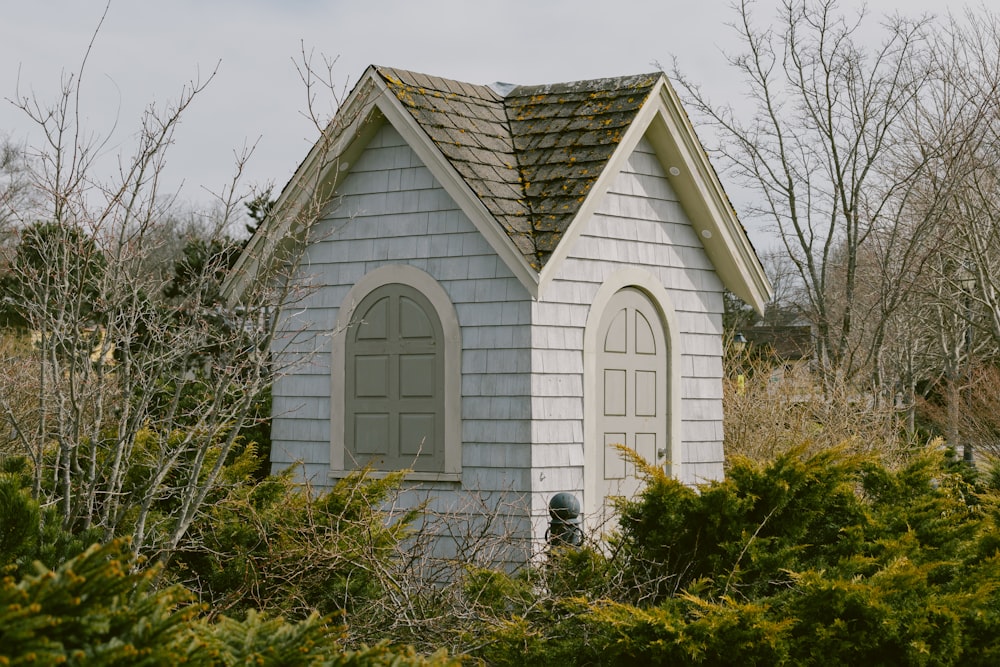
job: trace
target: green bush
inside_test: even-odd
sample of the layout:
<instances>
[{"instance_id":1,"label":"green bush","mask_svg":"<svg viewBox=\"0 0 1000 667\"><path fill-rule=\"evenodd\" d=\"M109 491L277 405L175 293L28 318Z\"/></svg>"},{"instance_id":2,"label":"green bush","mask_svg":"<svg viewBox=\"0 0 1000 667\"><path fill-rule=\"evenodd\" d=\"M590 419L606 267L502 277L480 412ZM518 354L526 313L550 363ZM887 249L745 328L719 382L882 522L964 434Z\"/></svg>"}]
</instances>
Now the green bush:
<instances>
[{"instance_id":1,"label":"green bush","mask_svg":"<svg viewBox=\"0 0 1000 667\"><path fill-rule=\"evenodd\" d=\"M861 460L837 450L829 450L804 459L799 450L784 454L765 467L746 460L735 460L726 480L692 489L658 471L650 478L640 500L620 504L622 540L627 556L623 565L635 581L656 583L656 591L638 591L655 601L692 587L696 583L717 595L757 596L788 585L784 572L812 568L822 569L857 550L870 520L861 498L855 493Z\"/></svg>"},{"instance_id":2,"label":"green bush","mask_svg":"<svg viewBox=\"0 0 1000 667\"><path fill-rule=\"evenodd\" d=\"M381 598L387 577L382 576L419 510L413 509L391 519L381 508L387 498L399 488L403 472L376 480L362 471L339 481L329 492L314 496L292 480L290 471L255 484L240 486L215 503L189 531L189 537L171 561L168 574L191 588L215 610L239 614L251 609L306 619L313 611L325 615L353 611L369 600Z\"/></svg>"},{"instance_id":3,"label":"green bush","mask_svg":"<svg viewBox=\"0 0 1000 667\"><path fill-rule=\"evenodd\" d=\"M191 644L197 648L192 654L199 660L208 659L208 664L235 667L246 665L332 667L444 667L461 664L459 659L448 657L443 651L428 657L419 655L412 647L395 647L386 643L347 651L342 647L343 629L332 626L316 613L297 623L289 623L279 617L270 618L250 611L242 621L222 616L212 623L202 622L194 626L192 634L195 638Z\"/></svg>"},{"instance_id":4,"label":"green bush","mask_svg":"<svg viewBox=\"0 0 1000 667\"><path fill-rule=\"evenodd\" d=\"M15 459L10 459L5 467L9 471L0 473L0 574L22 576L34 571L33 563L37 561L47 568L54 568L71 558L77 556L101 538L103 532L96 528L81 528L75 531L64 528L57 508L52 507L40 508L38 502L30 497L30 479L19 472L20 466Z\"/></svg>"},{"instance_id":5,"label":"green bush","mask_svg":"<svg viewBox=\"0 0 1000 667\"><path fill-rule=\"evenodd\" d=\"M425 658L409 647L395 647L385 644L348 651L343 645L344 630L315 613L297 624L250 611L243 620L198 616L204 608L190 604L191 595L179 585L157 590L158 568L135 569L124 544L118 541L91 548L54 571L38 566L37 573L18 582L7 576L0 585L0 665L50 664L141 665L188 665L357 666L442 667L461 663L441 652Z\"/></svg>"},{"instance_id":6,"label":"green bush","mask_svg":"<svg viewBox=\"0 0 1000 667\"><path fill-rule=\"evenodd\" d=\"M16 569L23 560L37 551L39 516L38 504L31 499L30 495L15 476L7 474L0 474L0 572L10 569Z\"/></svg>"},{"instance_id":7,"label":"green bush","mask_svg":"<svg viewBox=\"0 0 1000 667\"><path fill-rule=\"evenodd\" d=\"M608 550L581 552L571 559L557 554L537 573L541 581L550 583L533 605L516 607L503 619L490 621L480 657L495 665L747 664L752 665L987 665L1000 663L1000 498L992 487L973 485L965 471L954 469L938 451L919 452L897 470L838 449L809 455L799 450L787 452L768 464L736 460L726 480L691 489L656 473L639 498L621 504L621 533Z\"/></svg>"},{"instance_id":8,"label":"green bush","mask_svg":"<svg viewBox=\"0 0 1000 667\"><path fill-rule=\"evenodd\" d=\"M106 665L159 665L187 660L188 652L181 638L197 610L193 607L178 607L188 596L179 587L154 590L155 569L131 573L122 558L122 544L113 542L103 546L94 546L54 571L38 566L37 572L16 583L12 577L5 578L0 586L0 664L29 664L88 663Z\"/></svg>"}]
</instances>

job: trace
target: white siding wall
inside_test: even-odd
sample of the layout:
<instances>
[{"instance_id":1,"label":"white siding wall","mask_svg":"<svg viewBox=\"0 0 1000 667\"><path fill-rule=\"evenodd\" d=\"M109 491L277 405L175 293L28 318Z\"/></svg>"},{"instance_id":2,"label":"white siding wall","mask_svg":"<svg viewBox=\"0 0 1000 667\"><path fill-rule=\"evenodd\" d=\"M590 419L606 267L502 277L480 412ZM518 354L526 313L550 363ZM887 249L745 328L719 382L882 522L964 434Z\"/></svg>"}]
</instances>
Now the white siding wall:
<instances>
[{"instance_id":1,"label":"white siding wall","mask_svg":"<svg viewBox=\"0 0 1000 667\"><path fill-rule=\"evenodd\" d=\"M532 302L519 282L393 128L387 124L380 129L341 186L342 199L328 213L307 252L301 279L316 287L283 315L286 336L275 345L279 364L295 366L293 373L275 380L272 459L275 470L302 461L305 475L315 486L329 484L331 335L342 299L359 278L379 266L404 262L427 272L441 283L455 306L463 337L462 377L463 477L461 491L503 501L515 526L519 496L530 492L535 539L545 534L548 498L558 491L583 492L583 336L592 300L603 281L626 266L638 266L659 277L669 294L681 330L671 337L682 345L682 481L692 483L722 476L722 285L646 140L640 142L538 303ZM435 509L451 512L468 501L456 484L424 485L433 491Z\"/></svg>"},{"instance_id":2,"label":"white siding wall","mask_svg":"<svg viewBox=\"0 0 1000 667\"><path fill-rule=\"evenodd\" d=\"M331 334L342 300L356 280L372 270L385 264L406 263L423 270L440 282L455 306L463 336L462 376L463 488L466 492L529 491L531 456L530 404L530 307L527 292L395 130L388 123L379 130L342 184L340 202L332 207L307 252L302 278L316 288L286 313L284 330L298 335L285 337L276 346L285 350L281 361L298 363L297 371L275 382L272 459L275 470L304 461L306 475L314 484L328 484L330 437L330 424ZM450 490L458 491L458 484L440 484L445 505Z\"/></svg>"},{"instance_id":3,"label":"white siding wall","mask_svg":"<svg viewBox=\"0 0 1000 667\"><path fill-rule=\"evenodd\" d=\"M688 484L723 477L722 420L722 342L723 286L657 160L651 145L643 138L586 226L539 303L533 305L533 357L531 387L533 394L534 492L532 500L536 534L544 529L548 499L556 492L571 491L583 496L583 339L590 306L599 287L607 278L629 265L641 267L659 278L670 296L680 330L670 337L682 346L682 446L681 479Z\"/></svg>"}]
</instances>

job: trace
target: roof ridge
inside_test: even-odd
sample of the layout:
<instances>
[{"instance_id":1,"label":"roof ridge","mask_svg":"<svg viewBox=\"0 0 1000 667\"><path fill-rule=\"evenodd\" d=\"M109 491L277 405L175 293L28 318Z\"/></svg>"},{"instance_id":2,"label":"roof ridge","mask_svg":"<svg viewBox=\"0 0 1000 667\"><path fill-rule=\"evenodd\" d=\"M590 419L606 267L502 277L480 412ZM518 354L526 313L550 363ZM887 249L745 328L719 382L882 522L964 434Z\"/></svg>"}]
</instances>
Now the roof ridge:
<instances>
[{"instance_id":1,"label":"roof ridge","mask_svg":"<svg viewBox=\"0 0 1000 667\"><path fill-rule=\"evenodd\" d=\"M536 84L516 84L505 97L522 96L526 94L533 94L543 91L553 91L560 88L606 87L611 81L622 87L626 87L665 75L661 70L647 73L607 77L603 77L563 82Z\"/></svg>"},{"instance_id":2,"label":"roof ridge","mask_svg":"<svg viewBox=\"0 0 1000 667\"><path fill-rule=\"evenodd\" d=\"M472 83L403 69L384 66L372 65L382 78L392 83L405 84L407 79L417 86L446 92L440 88L435 87L436 82L447 84L447 91L457 95L470 96L467 89L471 88L479 92L488 92L498 101L502 100L502 96L500 95L488 85Z\"/></svg>"},{"instance_id":3,"label":"roof ridge","mask_svg":"<svg viewBox=\"0 0 1000 667\"><path fill-rule=\"evenodd\" d=\"M527 218L528 227L526 239L531 242L531 252L532 256L528 264L539 271L544 263L543 259L539 254L539 250L535 233L534 218L534 212L527 191L527 186L521 152L517 150L513 128L511 121L509 106L507 102L509 96L511 92L501 97L504 110L505 126L510 137L513 148L512 155L517 176L519 200L526 209L525 213ZM515 90L520 86L515 86Z\"/></svg>"},{"instance_id":4,"label":"roof ridge","mask_svg":"<svg viewBox=\"0 0 1000 667\"><path fill-rule=\"evenodd\" d=\"M529 237L532 247L532 257L529 262L536 270L540 270L545 260L541 255L536 232L536 216L532 200L528 194L528 188L530 184L526 171L522 152L517 149L512 119L512 109L509 101L516 90L523 86L516 86L503 97L503 104L507 129L511 137L514 148L513 155L515 167L517 171L517 181L519 185L521 200L526 208L527 221L530 232Z\"/></svg>"}]
</instances>

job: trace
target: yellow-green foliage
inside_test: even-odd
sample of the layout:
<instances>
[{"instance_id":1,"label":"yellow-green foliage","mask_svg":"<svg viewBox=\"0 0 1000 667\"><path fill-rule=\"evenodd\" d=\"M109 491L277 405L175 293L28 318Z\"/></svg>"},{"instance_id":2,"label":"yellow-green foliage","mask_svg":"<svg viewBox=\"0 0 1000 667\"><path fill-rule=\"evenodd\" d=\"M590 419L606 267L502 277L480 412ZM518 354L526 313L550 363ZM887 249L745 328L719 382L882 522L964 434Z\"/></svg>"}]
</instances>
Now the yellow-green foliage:
<instances>
[{"instance_id":1,"label":"yellow-green foliage","mask_svg":"<svg viewBox=\"0 0 1000 667\"><path fill-rule=\"evenodd\" d=\"M202 607L191 605L190 594L179 586L156 590L157 568L135 571L122 542L92 547L54 572L38 566L38 572L18 582L9 576L0 585L0 665L34 665L79 664L135 666L170 665L353 666L444 667L461 663L441 652L429 657L420 656L410 647L393 647L387 644L347 651L342 645L343 629L315 613L297 624L251 612L243 619L199 617Z\"/></svg>"},{"instance_id":2,"label":"yellow-green foliage","mask_svg":"<svg viewBox=\"0 0 1000 667\"><path fill-rule=\"evenodd\" d=\"M154 591L155 569L130 574L122 560L122 545L114 542L104 546L94 546L55 571L39 567L37 573L17 582L9 576L0 586L0 664L45 664L158 665L186 660L187 651L180 639L197 608L177 606L188 598L180 587Z\"/></svg>"},{"instance_id":3,"label":"yellow-green foliage","mask_svg":"<svg viewBox=\"0 0 1000 667\"><path fill-rule=\"evenodd\" d=\"M194 626L192 632L192 645L199 647L195 653L198 660L207 657L211 664L229 667L249 665L285 666L300 665L314 667L447 667L461 664L459 659L449 657L442 651L430 656L421 656L411 646L397 647L384 643L375 646L349 650L342 648L343 629L332 625L316 613L297 623L290 623L279 617L270 618L250 610L242 622L224 616L211 623L202 621Z\"/></svg>"},{"instance_id":4,"label":"yellow-green foliage","mask_svg":"<svg viewBox=\"0 0 1000 667\"><path fill-rule=\"evenodd\" d=\"M587 568L588 577L579 576L580 562L560 557L548 560L543 580L555 583L534 605L490 624L490 639L479 654L491 664L520 666L554 664L595 665L673 664L842 665L1000 665L1000 499L994 489L978 486L937 451L919 452L897 471L874 460L836 450L811 455L792 449L766 465L744 460L734 462L728 479L692 490L661 475L652 477L640 498L622 505L621 535L604 555L605 565ZM603 556L592 550L577 556L585 561ZM560 582L573 581L571 592Z\"/></svg>"},{"instance_id":5,"label":"yellow-green foliage","mask_svg":"<svg viewBox=\"0 0 1000 667\"><path fill-rule=\"evenodd\" d=\"M388 497L399 488L404 472L376 479L362 471L339 481L329 492L314 496L293 481L290 471L255 484L237 487L215 503L191 529L189 541L182 545L170 568L170 575L198 591L200 599L210 602L212 609L237 611L256 609L304 618L315 610L322 614L349 612L365 600L380 597L385 580L380 576L418 512L415 508L391 519L381 508Z\"/></svg>"},{"instance_id":6,"label":"yellow-green foliage","mask_svg":"<svg viewBox=\"0 0 1000 667\"><path fill-rule=\"evenodd\" d=\"M39 505L31 499L27 489L22 488L22 485L15 475L0 473L0 575L16 569L25 556L33 555L37 548L37 529L39 521Z\"/></svg>"}]
</instances>

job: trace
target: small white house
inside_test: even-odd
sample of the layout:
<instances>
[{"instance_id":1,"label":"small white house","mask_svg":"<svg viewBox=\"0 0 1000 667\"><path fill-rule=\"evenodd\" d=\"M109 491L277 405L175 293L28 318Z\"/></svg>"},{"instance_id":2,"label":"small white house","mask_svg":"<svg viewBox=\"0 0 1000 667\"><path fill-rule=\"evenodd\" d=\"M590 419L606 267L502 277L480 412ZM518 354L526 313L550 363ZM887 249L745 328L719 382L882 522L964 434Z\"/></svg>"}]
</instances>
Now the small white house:
<instances>
[{"instance_id":1,"label":"small white house","mask_svg":"<svg viewBox=\"0 0 1000 667\"><path fill-rule=\"evenodd\" d=\"M296 237L303 220L313 220L297 278L314 286L284 313L275 355L303 362L273 386L272 464L276 470L300 462L311 483L322 485L368 463L376 470L412 469L411 481L443 501L464 494L522 500L525 536L541 540L548 522L547 502L558 491L576 494L589 516L601 512L606 497L636 491L634 472L612 445L621 442L688 484L723 476L722 323L724 287L761 311L771 292L762 267L672 87L661 73L539 86L476 85L373 65L365 72L324 135L284 190L270 219L259 228L236 268L231 289L260 278L281 238ZM330 195L315 215L305 211L318 187Z\"/></svg>"}]
</instances>

